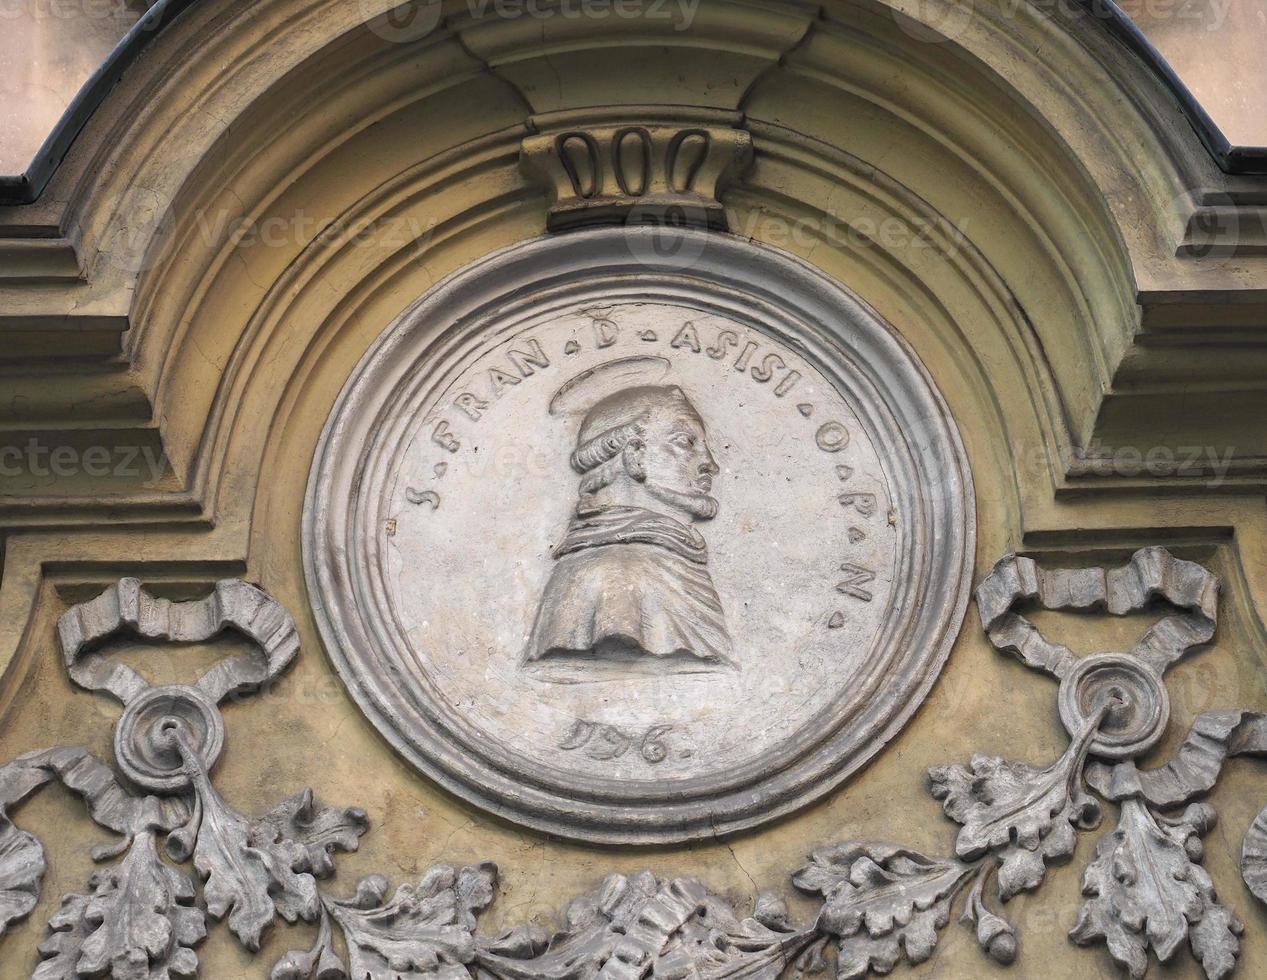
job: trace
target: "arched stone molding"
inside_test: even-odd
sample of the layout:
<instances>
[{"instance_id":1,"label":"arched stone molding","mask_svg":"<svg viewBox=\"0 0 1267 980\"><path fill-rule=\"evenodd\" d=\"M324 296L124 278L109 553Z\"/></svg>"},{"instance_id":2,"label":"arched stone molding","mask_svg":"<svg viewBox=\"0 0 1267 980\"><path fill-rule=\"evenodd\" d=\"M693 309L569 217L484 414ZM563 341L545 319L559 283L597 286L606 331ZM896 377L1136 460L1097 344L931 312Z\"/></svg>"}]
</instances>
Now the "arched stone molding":
<instances>
[{"instance_id":1,"label":"arched stone molding","mask_svg":"<svg viewBox=\"0 0 1267 980\"><path fill-rule=\"evenodd\" d=\"M340 370L401 307L471 255L540 233L546 201L516 170L518 148L534 112L621 98L592 84L609 59L622 58L622 87L642 101L682 62L697 73L674 83L672 99L741 110L757 147L755 170L725 194L733 230L798 252L857 289L929 357L957 365L940 380L957 410L985 420L977 448L1000 474L1011 533L1060 525L1048 502L1074 472L1120 364L1147 381L1152 350L1127 351L1142 318L1136 300L1147 293L1173 303L1206 282L1231 286L1237 263L1173 255L1184 229L1183 187L1235 191L1247 181L1217 173L1163 90L1091 23L1064 23L1022 8L984 6L966 23L935 4L904 12L874 2L825 6L706 3L690 32L648 23L493 24L456 16L410 44L395 44L364 26L347 4L197 4L159 39L93 119L39 204L6 212L11 231L61 228L65 245L24 243L46 258L57 248L74 248L81 275L6 293L9 320L33 338L54 322L75 325L67 352L94 358L95 398L114 401L114 431L164 451L174 466L163 493L117 483L6 510L15 526L87 522L103 493L122 519L211 529L230 553L245 554L253 510L276 507L258 492L275 449L267 448L314 371ZM353 246L335 232L394 220L427 232L422 251L383 241ZM234 226L292 228L299 212L314 219L275 248L235 240ZM68 412L41 393L31 417ZM80 384L85 372L77 362L53 369ZM916 12L944 29L939 40L911 18ZM881 226L898 229L897 242L866 234ZM126 328L124 358L106 356ZM1140 483L1118 477L1092 481L1125 487Z\"/></svg>"},{"instance_id":2,"label":"arched stone molding","mask_svg":"<svg viewBox=\"0 0 1267 980\"><path fill-rule=\"evenodd\" d=\"M248 388L277 392L259 363L282 374L331 307L313 296L316 264L326 282L336 244L314 230L399 216L433 229L418 269L382 243L344 266L338 319L367 317L376 324L472 252L539 232L544 199L515 172L514 158L532 112L620 98L591 84L607 58L623 58L623 85L643 100L679 61L704 74L674 82L675 99L742 110L759 149L754 173L726 194L736 227L780 244L778 227L798 230L803 240L785 244L859 287L890 319L961 359L965 388L980 388L1003 442L1052 449L1031 459L1002 459L1037 508L1078 469L1077 455L1110 412L1103 394L1125 370L1137 388L1153 379L1154 349L1128 350L1133 338L1150 317L1175 337L1184 326L1163 312L1248 273L1254 256L1176 257L1188 216L1182 188L1236 195L1247 180L1218 174L1155 79L1120 53L1094 22L1063 22L1025 8L984 6L967 22L935 4L904 12L883 4L797 5L706 4L690 32L638 21L596 26L561 20L543 33L525 22L489 23L455 15L412 44L394 44L360 24L361 12L333 4L197 4L162 36L100 110L38 204L6 213L11 232L61 230L64 243L9 240L46 272L47 290L10 289L8 320L33 342L53 323L74 324L68 352L99 359L126 329L126 354L93 367L95 398L113 402L117 429L166 452L175 469L163 494L117 485L11 511L13 521L79 520L102 491L139 517L245 528L246 485L219 494L217 473L231 469L226 404L251 405L238 416L259 419L255 445L236 459L258 458L274 405L250 403ZM844 199L850 215L960 233L921 252L870 241L841 247L822 231ZM311 232L274 249L251 248L229 234L240 218L258 228L320 201ZM42 394L28 416L44 422L73 409ZM464 101L483 99L488 111L457 113L450 93L460 85ZM1027 389L1039 396L1013 408L997 393ZM68 247L79 257L74 280L58 265ZM954 214L971 215L985 233L956 228ZM912 18L917 13L945 32L936 38ZM54 369L83 384L79 364ZM1226 329L1252 337L1248 321Z\"/></svg>"},{"instance_id":3,"label":"arched stone molding","mask_svg":"<svg viewBox=\"0 0 1267 980\"><path fill-rule=\"evenodd\" d=\"M0 318L10 345L0 359L50 352L34 378L24 366L0 420L11 431L69 432L68 420L91 412L95 438L163 450L173 466L157 483L141 477L81 479L0 502L4 567L0 599L0 703L7 726L30 728L41 704L22 696L47 681L48 631L61 609L136 571L176 596L194 594L222 576L261 582L294 612L307 653L295 684L327 680L298 564L300 513L309 460L339 387L382 328L440 278L484 254L543 234L550 196L520 173L518 153L538 114L595 108L636 118L648 102L738 112L754 146L754 168L722 193L731 231L796 253L857 292L901 334L930 368L961 428L980 494L979 574L1002 553L1025 548L1043 560L1112 562L1155 542L1212 567L1225 583L1224 655L1200 683L1223 692L1261 655L1267 594L1267 540L1254 384L1263 362L1263 253L1247 222L1261 211L1261 182L1218 172L1167 91L1093 22L1052 18L1016 4L978 4L973 19L957 23L953 4L705 2L691 31L642 22L472 22L463 12L407 45L364 27L368 2L199 2L158 38L105 101L36 205L1 212ZM971 614L948 670L915 724L963 714L984 721L951 750L995 749L1010 733L982 691L1008 690L1016 717L1048 718L1050 704L990 658ZM806 841L836 839L840 822L875 820L874 803L919 766L945 760L924 729L900 737L903 773L878 765L838 798L798 817L768 849L739 843L731 887L747 889L748 862L793 868ZM1099 474L1084 456L1095 438L1169 447L1211 442L1212 418L1246 458L1215 487L1204 474ZM512 860L521 832L443 797L426 797L428 849L486 850L525 882L552 859ZM359 719L342 731L291 704L275 716L294 741L347 737L355 748L381 747ZM412 774L391 773L369 807L381 814L425 792ZM561 888L581 895L595 880L592 855L557 873ZM710 844L674 865L733 868L725 845ZM1210 215L1243 221L1234 238L1200 238ZM230 745L226 774L250 793L273 777L235 769ZM280 230L280 245L234 237L238 223ZM417 846L403 825L383 828L387 854ZM1175 708L1208 707L1200 684L1186 681ZM288 777L306 765L298 743L276 765ZM265 736L274 720L245 721L244 742ZM1194 376L1208 394L1175 401Z\"/></svg>"},{"instance_id":4,"label":"arched stone molding","mask_svg":"<svg viewBox=\"0 0 1267 980\"><path fill-rule=\"evenodd\" d=\"M413 44L394 45L356 24L346 11L326 18L316 9L197 7L171 28L87 131L42 202L13 216L23 223L58 223L68 232L86 278L40 314L26 295L14 298L18 314L34 325L57 315L58 302L91 314L99 344L128 326L132 370L111 376L103 396L116 398L136 429L149 429L151 402L181 483L197 484L193 444L208 407L182 379L180 406L166 398L164 377L180 378L181 341L218 269L250 253L226 241L224 229L245 217L258 226L293 199L303 178L338 183L314 224L345 214L352 200L446 149L501 131L508 155L530 110L555 109L568 91L579 106L605 98L587 77L605 57L627 58L629 85L639 91L683 58L733 80L728 93L715 77L677 83L675 99L743 109L749 128L777 125L802 154L851 152L858 164L904 185L941 214L969 213L992 229L1005 222L1033 239L1028 247L986 257L1013 294L1013 334L1045 349L1055 399L1048 424L1068 456L1086 446L1141 317L1135 301L1177 278L1229 285L1227 263L1174 257L1187 213L1182 188L1231 188L1236 182L1217 173L1145 70L1119 57L1094 23L1062 24L1022 9L984 8L962 25L935 5L920 9L954 36L931 44L925 29L883 5L828 6L821 14L804 6L705 5L690 32L630 21L603 29L562 19L542 37L523 23L486 23L454 18ZM121 112L126 100L151 87L146 105L169 107L160 85L203 93L174 117L158 110ZM464 99L484 88L490 111L456 122L444 113L447 87L461 84ZM147 165L162 137L189 149ZM1136 387L1154 355L1145 350L1128 361ZM503 171L506 193L532 199L516 175ZM196 77L213 63L234 66L203 85ZM169 200L173 221L152 222L153 205ZM731 194L761 193L761 164L747 185ZM561 72L554 94L541 82L548 67ZM332 114L304 112L316 100L341 108ZM267 281L257 250L250 274ZM390 163L390 149L408 148L398 163ZM1016 57L1037 47L1043 58Z\"/></svg>"}]
</instances>

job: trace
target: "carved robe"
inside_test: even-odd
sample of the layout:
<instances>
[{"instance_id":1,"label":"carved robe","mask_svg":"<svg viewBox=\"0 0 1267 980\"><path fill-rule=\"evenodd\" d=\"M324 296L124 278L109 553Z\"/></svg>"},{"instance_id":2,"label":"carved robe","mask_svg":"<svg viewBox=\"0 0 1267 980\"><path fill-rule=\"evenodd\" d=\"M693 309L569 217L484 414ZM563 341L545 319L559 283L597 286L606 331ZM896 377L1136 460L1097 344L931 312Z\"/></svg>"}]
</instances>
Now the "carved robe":
<instances>
[{"instance_id":1,"label":"carved robe","mask_svg":"<svg viewBox=\"0 0 1267 980\"><path fill-rule=\"evenodd\" d=\"M707 545L698 531L668 516L635 507L617 506L575 516L554 555L557 561L543 595L524 659L527 663L558 657L624 661L637 668L637 662L655 658L683 662L671 670L734 666L723 610L707 568Z\"/></svg>"}]
</instances>

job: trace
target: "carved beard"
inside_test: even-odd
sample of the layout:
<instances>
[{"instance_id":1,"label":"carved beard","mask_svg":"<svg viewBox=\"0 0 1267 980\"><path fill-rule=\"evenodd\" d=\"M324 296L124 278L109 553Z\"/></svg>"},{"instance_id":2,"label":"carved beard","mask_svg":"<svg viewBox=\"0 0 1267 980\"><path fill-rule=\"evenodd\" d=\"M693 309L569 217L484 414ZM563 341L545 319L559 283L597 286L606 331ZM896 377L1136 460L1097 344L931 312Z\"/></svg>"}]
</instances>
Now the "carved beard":
<instances>
[{"instance_id":1,"label":"carved beard","mask_svg":"<svg viewBox=\"0 0 1267 980\"><path fill-rule=\"evenodd\" d=\"M684 511L696 519L709 520L715 517L719 510L719 503L717 499L705 493L679 491L648 482L643 484L650 495L676 509Z\"/></svg>"}]
</instances>

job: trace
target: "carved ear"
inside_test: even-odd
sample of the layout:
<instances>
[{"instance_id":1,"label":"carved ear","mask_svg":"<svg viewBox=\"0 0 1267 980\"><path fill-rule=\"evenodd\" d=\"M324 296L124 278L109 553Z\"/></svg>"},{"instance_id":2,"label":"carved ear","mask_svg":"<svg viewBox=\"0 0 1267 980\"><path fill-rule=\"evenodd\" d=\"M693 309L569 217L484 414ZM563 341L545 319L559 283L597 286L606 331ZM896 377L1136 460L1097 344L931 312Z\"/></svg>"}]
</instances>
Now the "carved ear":
<instances>
[{"instance_id":1,"label":"carved ear","mask_svg":"<svg viewBox=\"0 0 1267 980\"><path fill-rule=\"evenodd\" d=\"M622 452L622 457L625 469L629 476L636 482L645 482L646 478L645 457L645 444L640 437L632 437L626 444Z\"/></svg>"}]
</instances>

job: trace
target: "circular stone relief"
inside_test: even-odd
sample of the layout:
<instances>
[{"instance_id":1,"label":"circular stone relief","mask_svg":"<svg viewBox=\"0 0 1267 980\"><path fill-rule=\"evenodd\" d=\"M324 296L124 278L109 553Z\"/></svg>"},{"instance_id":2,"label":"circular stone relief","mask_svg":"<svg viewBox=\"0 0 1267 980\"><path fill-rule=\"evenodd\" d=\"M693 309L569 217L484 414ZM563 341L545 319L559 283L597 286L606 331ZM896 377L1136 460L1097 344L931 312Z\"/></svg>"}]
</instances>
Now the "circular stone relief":
<instances>
[{"instance_id":1,"label":"circular stone relief","mask_svg":"<svg viewBox=\"0 0 1267 980\"><path fill-rule=\"evenodd\" d=\"M924 698L950 649L966 605L974 536L970 478L962 447L943 403L910 349L867 308L820 272L780 252L721 234L648 228L587 231L526 243L484 258L439 284L390 326L363 358L338 399L317 451L306 500L304 553L310 594L327 650L360 707L402 756L451 791L506 818L568 837L622 843L679 841L761 824L831 790L884 746Z\"/></svg>"}]
</instances>

